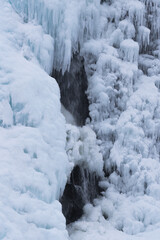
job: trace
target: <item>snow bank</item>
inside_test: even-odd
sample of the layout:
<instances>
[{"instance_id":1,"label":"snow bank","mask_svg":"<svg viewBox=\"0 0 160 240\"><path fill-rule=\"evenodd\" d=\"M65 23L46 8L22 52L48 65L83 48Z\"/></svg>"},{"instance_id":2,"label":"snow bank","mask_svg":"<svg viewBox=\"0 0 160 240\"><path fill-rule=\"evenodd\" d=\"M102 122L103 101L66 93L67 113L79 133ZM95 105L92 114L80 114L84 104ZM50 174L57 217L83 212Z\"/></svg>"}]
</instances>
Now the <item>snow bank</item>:
<instances>
[{"instance_id":1,"label":"snow bank","mask_svg":"<svg viewBox=\"0 0 160 240\"><path fill-rule=\"evenodd\" d=\"M79 221L75 223L68 227L69 234L71 240L77 240L84 239L91 240L94 238L101 240L109 239L120 240L150 240L152 237L155 240L159 240L159 236L160 232L159 228L142 233L131 235L126 234L128 233L123 232L120 225L119 226L120 231L115 229L110 222L105 219L103 215L106 217L105 213L106 209L111 210L113 206L113 202L103 202L103 207L97 200L96 207L90 204L86 205L84 210L85 214L83 218ZM138 203L142 207L138 209L135 202L130 203L135 212L134 211L135 218L137 214L137 219L134 227L130 218L124 218L123 221L128 227L132 228L133 232L138 232L140 228L143 229L143 224L141 223L141 219L145 218L145 221L149 221L147 219L150 214L152 215L150 209L143 206L144 202L143 200ZM121 222L120 217L123 217L124 213L127 213L126 205L128 207L129 202L125 202L124 206L120 205L117 210L121 209L119 216L119 225ZM154 207L159 210L158 206ZM152 221L156 221L157 218Z\"/></svg>"},{"instance_id":2,"label":"snow bank","mask_svg":"<svg viewBox=\"0 0 160 240\"><path fill-rule=\"evenodd\" d=\"M1 164L0 173L0 184L1 188L0 195L0 238L13 240L30 239L56 239L63 240L69 238L65 229L65 220L61 212L61 205L57 200L62 193L67 179L67 159L65 151L65 134L64 119L60 112L59 90L55 80L50 78L39 66L34 56L29 62L24 56L23 47L25 46L24 35L30 35L31 29L31 24L22 26L20 18L13 10L7 1L1 0L0 17L1 24L0 29L0 50L1 54L0 59L0 140L0 159ZM37 29L35 40L40 42L39 35L41 31L41 36L50 42L50 38L45 35L40 28L36 27L32 29L32 31ZM44 56L48 50L44 51ZM40 50L43 51L43 46Z\"/></svg>"}]
</instances>

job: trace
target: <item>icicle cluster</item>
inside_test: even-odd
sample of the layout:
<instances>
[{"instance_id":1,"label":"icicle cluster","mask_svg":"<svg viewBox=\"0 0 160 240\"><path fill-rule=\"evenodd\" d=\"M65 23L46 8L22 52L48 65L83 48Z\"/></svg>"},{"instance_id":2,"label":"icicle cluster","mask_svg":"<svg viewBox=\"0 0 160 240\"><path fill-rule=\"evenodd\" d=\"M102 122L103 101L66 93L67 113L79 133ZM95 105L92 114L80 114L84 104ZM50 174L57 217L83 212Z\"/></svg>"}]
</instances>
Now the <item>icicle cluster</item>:
<instances>
[{"instance_id":1,"label":"icicle cluster","mask_svg":"<svg viewBox=\"0 0 160 240\"><path fill-rule=\"evenodd\" d=\"M110 214L111 209L106 208L105 212L112 220L116 228L130 234L135 234L142 231L154 224L158 226L160 219L152 220L158 210L156 201L160 199L159 189L160 185L160 180L158 172L160 171L159 156L159 130L160 124L159 117L160 101L159 84L160 72L159 68L160 64L159 57L159 16L160 5L158 1L122 1L112 1L103 5L106 18L106 33L101 40L93 40L85 44L82 53L85 57L89 85L88 90L88 96L90 103L90 107L91 125L101 142L101 149L105 163L106 175L110 184L106 193L107 200L103 201L111 206L110 198L113 205L112 214ZM142 211L141 207L141 200L145 198L145 193L147 203ZM133 206L133 201L139 211L136 216L134 215ZM128 202L128 212L124 214L123 212ZM156 207L153 207L150 202L150 196ZM153 212L150 215L146 213L151 208ZM146 216L142 220L141 217L145 211ZM120 201L122 203L121 207L117 207ZM114 198L115 191L117 191L117 197ZM130 223L125 222L125 219L129 219ZM122 198L119 194L119 192L124 194ZM103 212L103 202L101 202L102 206ZM115 201L118 197L118 202ZM120 215L119 211L122 211Z\"/></svg>"},{"instance_id":2,"label":"icicle cluster","mask_svg":"<svg viewBox=\"0 0 160 240\"><path fill-rule=\"evenodd\" d=\"M50 62L51 66L58 70L62 70L63 73L70 68L70 63L73 52L79 51L79 47L83 44L83 42L90 38L97 38L99 35L100 26L99 22L100 18L99 13L100 3L96 0L89 1L84 0L80 2L76 0L67 1L67 0L60 1L58 0L46 0L48 1L40 0L35 0L31 1L27 0L14 0L16 1L11 1L11 3L15 9L23 18L25 22L29 22L33 21L37 24L41 25L45 33L49 34L53 39L53 46L55 47L50 49L50 53L53 57L53 61ZM44 66L42 59L39 56L40 63ZM28 44L32 47L33 43L29 41ZM42 57L45 59L45 56Z\"/></svg>"}]
</instances>

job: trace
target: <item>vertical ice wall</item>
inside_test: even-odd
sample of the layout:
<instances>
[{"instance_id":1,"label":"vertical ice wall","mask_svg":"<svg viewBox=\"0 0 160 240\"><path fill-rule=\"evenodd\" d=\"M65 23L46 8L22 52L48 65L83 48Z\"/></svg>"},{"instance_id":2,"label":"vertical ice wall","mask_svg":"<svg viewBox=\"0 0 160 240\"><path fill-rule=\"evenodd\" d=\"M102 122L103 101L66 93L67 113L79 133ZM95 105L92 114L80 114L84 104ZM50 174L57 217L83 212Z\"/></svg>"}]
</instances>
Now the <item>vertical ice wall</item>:
<instances>
[{"instance_id":1,"label":"vertical ice wall","mask_svg":"<svg viewBox=\"0 0 160 240\"><path fill-rule=\"evenodd\" d=\"M51 36L52 36L53 40L54 49L49 53L53 55L53 62L48 63L52 67L54 63L54 69L61 70L61 68L63 73L67 70L69 70L72 53L78 51L83 42L89 38L95 38L100 35L99 30L100 30L99 25L99 10L100 4L98 0L81 0L83 1L73 0L69 1L65 0L61 1L57 0L46 0L48 1L40 0L32 0L34 1L26 0L15 0L10 2L15 9L23 18L25 22L33 21L37 24L41 25L44 31Z\"/></svg>"},{"instance_id":2,"label":"vertical ice wall","mask_svg":"<svg viewBox=\"0 0 160 240\"><path fill-rule=\"evenodd\" d=\"M46 72L39 66L38 62L33 56L25 41L25 36L34 32L36 41L42 45L39 41L44 39L50 43L50 38L45 35L40 27L37 27L32 24L24 25L20 18L14 11L8 1L4 0L0 0L0 53L0 139L0 231L0 239L25 240L33 239L36 240L42 240L46 239L51 240L55 239L64 240L68 239L68 235L65 229L65 220L62 214L61 206L58 200L64 189L67 178L67 171L68 167L67 158L65 151L65 124L64 119L60 111L60 95L57 83L54 79L50 78ZM45 45L41 49L44 55L48 53Z\"/></svg>"}]
</instances>

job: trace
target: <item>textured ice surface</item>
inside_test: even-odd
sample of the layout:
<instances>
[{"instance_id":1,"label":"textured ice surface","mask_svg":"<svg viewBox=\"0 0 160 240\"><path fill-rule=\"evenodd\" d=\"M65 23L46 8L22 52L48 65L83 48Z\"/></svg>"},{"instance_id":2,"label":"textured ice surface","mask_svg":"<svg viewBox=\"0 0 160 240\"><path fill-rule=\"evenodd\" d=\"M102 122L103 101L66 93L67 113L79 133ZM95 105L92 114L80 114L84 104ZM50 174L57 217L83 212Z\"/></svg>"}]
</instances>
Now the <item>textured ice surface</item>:
<instances>
[{"instance_id":1,"label":"textured ice surface","mask_svg":"<svg viewBox=\"0 0 160 240\"><path fill-rule=\"evenodd\" d=\"M105 166L107 181L102 183L105 189L104 199L95 202L95 216L93 213L93 208L90 212L91 216L87 221L89 227L84 230L83 225L84 218L79 223L75 224L75 229L82 225L82 232L86 230L86 239L90 239L90 231L94 231L95 226L92 222L101 222L103 227L104 218L107 218L110 224L120 231L130 234L137 234L140 232L149 231L160 228L159 210L159 190L160 185L159 176L160 167L159 158L159 110L160 104L159 81L159 12L159 3L151 1L110 1L110 5L104 4L107 14L108 26L106 22L106 39L95 40L85 43L82 52L85 57L88 80L89 85L88 90L88 95L90 103L89 107L91 119L91 125L101 142L100 147L105 162ZM121 239L135 239L124 234L122 236L118 235L117 238ZM73 225L71 236L74 239L77 235ZM97 239L104 239L98 233ZM82 239L83 233L79 233ZM147 239L146 234L144 239Z\"/></svg>"},{"instance_id":2,"label":"textured ice surface","mask_svg":"<svg viewBox=\"0 0 160 240\"><path fill-rule=\"evenodd\" d=\"M33 239L37 240L52 239L68 239L65 227L65 220L61 212L61 204L57 201L64 188L66 181L67 158L65 152L65 134L64 119L60 111L59 89L55 80L49 77L39 65L36 59L29 60L24 53L24 47L27 47L25 36L29 34L30 30L35 31L35 36L37 41L41 42L41 36L45 36L40 27L35 27L30 25L24 25L19 17L13 10L7 1L1 0L0 3L0 65L0 167L0 239L11 240L26 240ZM32 54L29 50L28 54ZM51 39L46 36L46 39Z\"/></svg>"},{"instance_id":3,"label":"textured ice surface","mask_svg":"<svg viewBox=\"0 0 160 240\"><path fill-rule=\"evenodd\" d=\"M81 46L86 39L90 38L94 38L98 36L100 31L99 24L99 18L100 20L99 11L100 5L99 1L95 0L81 0L83 1L73 0L69 1L65 0L61 1L57 0L35 0L31 1L25 0L15 0L10 2L16 10L23 18L25 22L33 21L42 26L43 30L51 36L52 36L54 43L54 55L52 50L49 54L53 54L53 62L50 62L50 64L54 63L54 68L63 72L69 70L72 53L78 51L79 45ZM41 63L43 67L43 63L40 58Z\"/></svg>"},{"instance_id":4,"label":"textured ice surface","mask_svg":"<svg viewBox=\"0 0 160 240\"><path fill-rule=\"evenodd\" d=\"M80 162L92 169L101 172L102 168L102 153L105 166L106 179L101 183L104 188L103 198L94 201L94 206L86 205L84 217L70 228L71 239L116 239L131 240L140 239L147 240L151 238L159 240L160 216L159 202L160 198L160 165L159 161L160 147L160 74L159 70L160 62L160 5L159 0L116 0L105 1L102 6L98 0L74 0L68 1L50 0L14 0L10 2L20 16L15 14L5 0L0 0L1 5L0 14L1 23L0 30L1 35L0 44L1 56L0 60L1 74L0 112L1 124L1 180L1 221L0 236L5 239L43 239L63 239L67 238L64 219L57 199L64 187L67 175L66 156L64 151L65 145L65 124L60 112L59 92L56 83L40 68L39 63L47 73L51 72L53 64L55 69L64 71L69 70L72 54L78 51L85 59L85 67L88 79L88 88L87 93L90 104L89 108L91 120L90 124L81 129L68 125L67 152L69 157L71 170L73 165Z\"/></svg>"},{"instance_id":5,"label":"textured ice surface","mask_svg":"<svg viewBox=\"0 0 160 240\"><path fill-rule=\"evenodd\" d=\"M79 165L87 169L91 172L93 172L97 174L97 176L103 176L103 164L102 155L100 152L100 148L99 148L95 133L94 132L89 126L78 127L68 124L66 126L67 137L66 150L71 166L71 170L72 169L74 165Z\"/></svg>"}]
</instances>

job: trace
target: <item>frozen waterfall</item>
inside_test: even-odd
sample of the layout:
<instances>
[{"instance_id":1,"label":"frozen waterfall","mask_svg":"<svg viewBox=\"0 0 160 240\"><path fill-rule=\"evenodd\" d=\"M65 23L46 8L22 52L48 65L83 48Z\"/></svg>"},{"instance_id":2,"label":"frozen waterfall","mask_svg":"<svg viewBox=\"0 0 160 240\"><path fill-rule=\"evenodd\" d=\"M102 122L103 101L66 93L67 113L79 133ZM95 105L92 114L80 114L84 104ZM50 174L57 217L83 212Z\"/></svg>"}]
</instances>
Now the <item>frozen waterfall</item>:
<instances>
[{"instance_id":1,"label":"frozen waterfall","mask_svg":"<svg viewBox=\"0 0 160 240\"><path fill-rule=\"evenodd\" d=\"M159 240L160 232L160 79L160 4L159 0L38 0L0 0L0 51L0 148L1 162L0 175L0 239L9 240L70 240L92 239L103 240L107 239L124 240L148 240L152 239ZM69 224L66 228L66 220Z\"/></svg>"}]
</instances>

